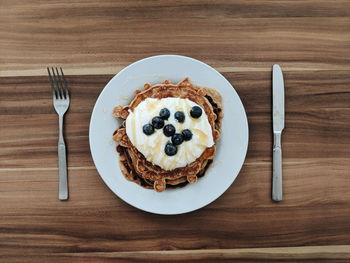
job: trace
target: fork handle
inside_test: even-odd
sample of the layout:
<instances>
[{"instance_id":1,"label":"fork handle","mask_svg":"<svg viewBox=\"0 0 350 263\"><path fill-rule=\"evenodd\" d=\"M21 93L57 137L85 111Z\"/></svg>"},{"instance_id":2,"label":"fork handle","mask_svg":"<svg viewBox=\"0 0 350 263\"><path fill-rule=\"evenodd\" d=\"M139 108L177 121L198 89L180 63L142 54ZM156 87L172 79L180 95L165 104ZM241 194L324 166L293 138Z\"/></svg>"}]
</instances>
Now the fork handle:
<instances>
[{"instance_id":1,"label":"fork handle","mask_svg":"<svg viewBox=\"0 0 350 263\"><path fill-rule=\"evenodd\" d=\"M58 158L59 178L59 200L68 200L68 192L67 171L66 152L66 148L63 136L63 115L59 115L59 130L58 151Z\"/></svg>"}]
</instances>

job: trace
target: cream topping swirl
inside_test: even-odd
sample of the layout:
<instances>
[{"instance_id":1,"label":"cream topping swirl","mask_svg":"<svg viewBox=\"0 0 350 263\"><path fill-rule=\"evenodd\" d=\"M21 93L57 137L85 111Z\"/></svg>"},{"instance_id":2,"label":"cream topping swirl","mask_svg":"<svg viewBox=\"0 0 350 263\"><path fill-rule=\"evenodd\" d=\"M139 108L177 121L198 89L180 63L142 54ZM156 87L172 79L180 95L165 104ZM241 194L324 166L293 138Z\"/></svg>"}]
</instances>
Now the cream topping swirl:
<instances>
[{"instance_id":1,"label":"cream topping swirl","mask_svg":"<svg viewBox=\"0 0 350 263\"><path fill-rule=\"evenodd\" d=\"M187 99L169 97L164 99L147 98L140 103L132 112L130 109L126 122L126 132L131 142L144 156L148 161L166 170L172 170L176 168L184 167L193 162L203 153L206 148L214 145L212 130L207 116L203 108L201 117L197 118L191 118L190 111L193 106L200 106L191 100ZM165 124L172 124L176 129L176 133L180 133L185 129L190 129L193 135L191 140L185 141L180 145L177 146L177 153L173 156L166 155L164 149L166 144L171 141L171 138L165 136L162 129L155 129L153 134L149 135L143 134L143 126L148 123L151 123L152 118L158 116L161 109L166 108L170 111L170 116L168 120L165 120ZM182 124L174 118L174 113L181 110L185 116L185 120Z\"/></svg>"}]
</instances>

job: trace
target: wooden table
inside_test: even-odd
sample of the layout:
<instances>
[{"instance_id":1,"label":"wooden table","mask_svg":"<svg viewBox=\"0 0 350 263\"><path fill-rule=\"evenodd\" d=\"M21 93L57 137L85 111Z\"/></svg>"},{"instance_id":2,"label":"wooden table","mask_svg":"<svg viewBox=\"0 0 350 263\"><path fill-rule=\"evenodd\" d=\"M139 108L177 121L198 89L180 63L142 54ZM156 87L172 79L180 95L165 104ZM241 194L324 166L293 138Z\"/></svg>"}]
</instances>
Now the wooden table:
<instances>
[{"instance_id":1,"label":"wooden table","mask_svg":"<svg viewBox=\"0 0 350 263\"><path fill-rule=\"evenodd\" d=\"M199 1L195 0L187 1L20 1L0 0L0 262L167 262L171 260L182 262L229 262L235 260L243 262L350 262L350 9L350 1ZM132 62L148 56L168 53L187 55L201 60L215 67L234 85L246 108L250 129L250 140L247 158L240 174L232 186L221 198L199 211L177 216L160 216L140 211L124 203L109 190L98 175L90 155L88 139L89 118L96 99L104 86L115 73ZM68 149L70 200L64 203L57 200L57 117L52 106L46 66L63 66L68 78L72 100L66 120L66 137ZM284 159L284 202L278 203L271 202L271 155L272 139L271 116L271 68L273 63L279 63L284 70L286 91L286 127L283 139Z\"/></svg>"}]
</instances>

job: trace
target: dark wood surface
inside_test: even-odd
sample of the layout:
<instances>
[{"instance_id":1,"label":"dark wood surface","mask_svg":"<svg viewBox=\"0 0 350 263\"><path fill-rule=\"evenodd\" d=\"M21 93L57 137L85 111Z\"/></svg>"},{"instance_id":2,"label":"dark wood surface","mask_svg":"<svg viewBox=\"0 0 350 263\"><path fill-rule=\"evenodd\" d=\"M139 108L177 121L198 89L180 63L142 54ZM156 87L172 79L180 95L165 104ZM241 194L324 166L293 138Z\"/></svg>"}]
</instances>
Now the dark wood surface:
<instances>
[{"instance_id":1,"label":"dark wood surface","mask_svg":"<svg viewBox=\"0 0 350 263\"><path fill-rule=\"evenodd\" d=\"M3 1L0 6L0 262L156 262L174 261L183 262L239 262L349 262L350 258L350 36L350 1L218 1L214 2L196 1L62 1L58 2L36 1ZM187 55L201 60L217 68L235 87L247 111L250 131L250 140L247 158L238 178L223 196L208 206L192 213L175 216L162 216L145 213L126 204L113 194L99 177L91 158L88 141L88 126L93 105L104 86L117 71L138 59L152 55L169 53ZM62 66L67 74L72 100L65 124L68 153L70 200L64 203L57 201L57 116L53 108L45 68L52 65ZM270 200L272 131L271 124L271 68L273 63L280 63L284 71L286 91L286 127L283 139L284 161L284 202L275 203Z\"/></svg>"}]
</instances>

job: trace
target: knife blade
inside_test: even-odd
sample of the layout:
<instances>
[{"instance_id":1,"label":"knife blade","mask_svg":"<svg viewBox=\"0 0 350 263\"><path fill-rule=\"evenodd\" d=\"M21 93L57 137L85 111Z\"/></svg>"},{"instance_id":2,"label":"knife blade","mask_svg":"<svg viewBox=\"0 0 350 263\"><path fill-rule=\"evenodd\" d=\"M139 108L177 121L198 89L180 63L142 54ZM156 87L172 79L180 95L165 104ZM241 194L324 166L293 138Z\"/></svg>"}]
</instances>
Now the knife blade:
<instances>
[{"instance_id":1,"label":"knife blade","mask_svg":"<svg viewBox=\"0 0 350 263\"><path fill-rule=\"evenodd\" d=\"M273 93L273 110L272 108L273 116L273 135L274 139L273 150L273 164L272 187L272 199L275 201L280 201L283 199L282 174L282 147L281 140L282 132L284 128L285 124L285 106L284 83L283 74L281 68L277 63L273 67L272 85Z\"/></svg>"}]
</instances>

